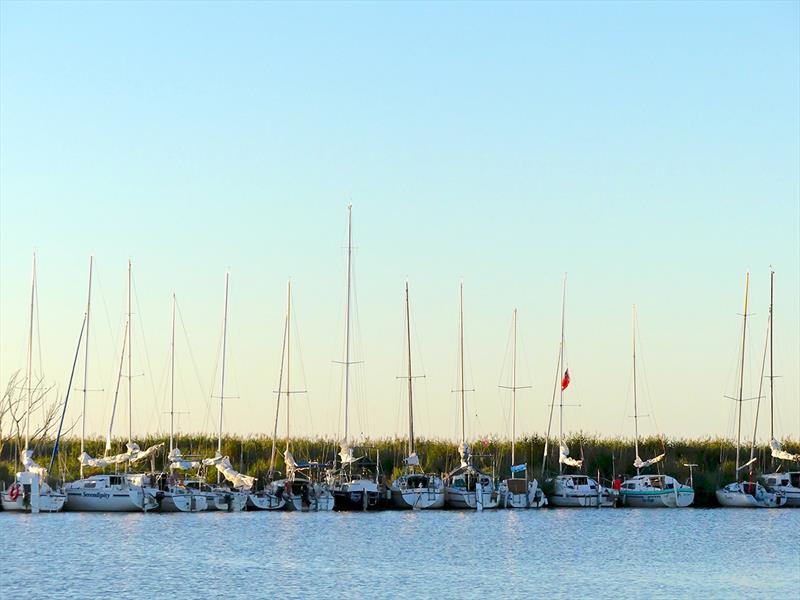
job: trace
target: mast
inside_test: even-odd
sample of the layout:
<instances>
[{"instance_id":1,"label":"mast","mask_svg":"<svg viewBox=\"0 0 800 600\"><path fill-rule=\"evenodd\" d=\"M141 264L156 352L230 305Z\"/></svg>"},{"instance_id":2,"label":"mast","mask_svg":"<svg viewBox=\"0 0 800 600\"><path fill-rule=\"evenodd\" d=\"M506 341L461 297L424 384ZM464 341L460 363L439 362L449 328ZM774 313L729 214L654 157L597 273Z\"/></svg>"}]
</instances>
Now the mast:
<instances>
[{"instance_id":1,"label":"mast","mask_svg":"<svg viewBox=\"0 0 800 600\"><path fill-rule=\"evenodd\" d=\"M512 356L512 441L511 464L515 465L516 426L516 354L517 332L517 309L515 308L512 315L513 327Z\"/></svg>"},{"instance_id":2,"label":"mast","mask_svg":"<svg viewBox=\"0 0 800 600\"><path fill-rule=\"evenodd\" d=\"M171 340L171 348L170 369L171 373L170 386L170 454L172 453L174 446L174 394L175 372L175 324L176 302L176 297L173 292L172 303L172 317Z\"/></svg>"},{"instance_id":3,"label":"mast","mask_svg":"<svg viewBox=\"0 0 800 600\"><path fill-rule=\"evenodd\" d=\"M773 304L774 282L774 270L770 269L770 294L769 317L769 357L770 401L770 443L774 436L774 384L773 361Z\"/></svg>"},{"instance_id":4,"label":"mast","mask_svg":"<svg viewBox=\"0 0 800 600\"><path fill-rule=\"evenodd\" d=\"M415 450L413 410L412 383L411 344L410 319L409 286L406 280L405 290L406 326L407 350L407 364L408 394L408 406L409 434L408 455L411 456Z\"/></svg>"},{"instance_id":5,"label":"mast","mask_svg":"<svg viewBox=\"0 0 800 600\"><path fill-rule=\"evenodd\" d=\"M286 325L286 452L289 452L290 448L290 374L290 345L291 323L291 280L288 281L287 288L287 302Z\"/></svg>"},{"instance_id":6,"label":"mast","mask_svg":"<svg viewBox=\"0 0 800 600\"><path fill-rule=\"evenodd\" d=\"M561 337L559 353L559 374L563 378L564 360L564 338L565 316L566 273L565 275L562 292L561 330ZM564 386L562 383L559 387L559 454L563 443L563 396ZM559 474L563 474L563 463L559 459Z\"/></svg>"},{"instance_id":7,"label":"mast","mask_svg":"<svg viewBox=\"0 0 800 600\"><path fill-rule=\"evenodd\" d=\"M222 350L221 380L220 397L220 406L218 432L218 445L217 450L219 455L221 455L223 420L224 390L227 335L228 297L229 289L229 272L226 272L225 279L225 291L224 304L223 327Z\"/></svg>"},{"instance_id":8,"label":"mast","mask_svg":"<svg viewBox=\"0 0 800 600\"><path fill-rule=\"evenodd\" d=\"M633 345L633 385L634 407L635 444L635 454L637 459L639 458L638 433L638 414L637 391L636 360L636 306L633 304ZM637 466L637 475L640 475L640 470Z\"/></svg>"},{"instance_id":9,"label":"mast","mask_svg":"<svg viewBox=\"0 0 800 600\"><path fill-rule=\"evenodd\" d=\"M122 348L120 358L118 374L115 391L111 417L107 434L105 450L107 455L111 448L111 437L116 410L123 370L127 335L129 323L126 321L122 338Z\"/></svg>"},{"instance_id":10,"label":"mast","mask_svg":"<svg viewBox=\"0 0 800 600\"><path fill-rule=\"evenodd\" d=\"M33 255L31 293L29 329L28 344L27 371L27 403L25 433L25 438L24 451L28 450L30 438L30 416L32 405L32 354L33 332L34 310L36 287L36 254L34 251Z\"/></svg>"},{"instance_id":11,"label":"mast","mask_svg":"<svg viewBox=\"0 0 800 600\"><path fill-rule=\"evenodd\" d=\"M132 328L131 317L132 313L131 306L131 261L129 258L128 265L128 324L127 328L128 338L128 409L128 444L132 443Z\"/></svg>"},{"instance_id":12,"label":"mast","mask_svg":"<svg viewBox=\"0 0 800 600\"><path fill-rule=\"evenodd\" d=\"M286 354L286 339L288 327L288 312L285 322L284 334L282 344L282 351L278 385L277 392L277 397L276 408L273 432L271 453L268 480L271 481L274 473L278 424L279 420L280 405L284 367L284 363Z\"/></svg>"},{"instance_id":13,"label":"mast","mask_svg":"<svg viewBox=\"0 0 800 600\"><path fill-rule=\"evenodd\" d=\"M464 335L463 302L463 280L460 285L459 302L460 317L459 320L459 345L460 367L460 387L461 413L461 440L462 448L465 443L465 394L464 357Z\"/></svg>"},{"instance_id":14,"label":"mast","mask_svg":"<svg viewBox=\"0 0 800 600\"><path fill-rule=\"evenodd\" d=\"M740 370L737 419L737 435L736 458L736 472L737 482L739 477L740 455L741 427L742 417L743 387L745 363L745 353L746 331L749 287L749 270L746 274L746 282L744 300L744 306L742 336Z\"/></svg>"},{"instance_id":15,"label":"mast","mask_svg":"<svg viewBox=\"0 0 800 600\"><path fill-rule=\"evenodd\" d=\"M85 450L86 420L88 381L89 341L90 310L91 302L92 277L93 265L93 256L90 255L89 274L88 292L86 310L86 320L85 324L86 330L85 354L84 359L83 395L81 437L81 455ZM80 469L80 478L82 479L84 475L84 467L81 462Z\"/></svg>"},{"instance_id":16,"label":"mast","mask_svg":"<svg viewBox=\"0 0 800 600\"><path fill-rule=\"evenodd\" d=\"M351 272L352 250L352 204L348 204L347 260L346 310L345 321L346 328L345 345L345 410L344 437L344 444L349 446L349 401L350 353L351 301L351 293L352 281Z\"/></svg>"}]
</instances>

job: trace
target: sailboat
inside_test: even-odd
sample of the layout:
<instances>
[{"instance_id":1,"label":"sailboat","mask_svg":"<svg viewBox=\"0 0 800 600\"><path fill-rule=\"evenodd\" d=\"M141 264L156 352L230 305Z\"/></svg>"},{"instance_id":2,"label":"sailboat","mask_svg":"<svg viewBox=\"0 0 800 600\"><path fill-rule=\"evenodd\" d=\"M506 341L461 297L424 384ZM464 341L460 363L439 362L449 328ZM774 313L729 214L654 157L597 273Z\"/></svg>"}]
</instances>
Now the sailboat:
<instances>
[{"instance_id":1,"label":"sailboat","mask_svg":"<svg viewBox=\"0 0 800 600\"><path fill-rule=\"evenodd\" d=\"M132 438L132 322L131 285L132 263L128 260L128 306L113 407L106 442L105 455L101 458L91 458L84 449L79 458L81 469L81 479L66 484L65 489L67 496L66 509L72 511L107 512L123 512L146 511L158 508L159 504L155 494L144 488L147 482L143 475L132 475L127 473L127 466L155 455L164 443L153 445L142 452ZM125 452L110 457L111 436L122 374L126 348L128 361L128 441ZM126 464L126 473L100 474L84 477L83 471L84 467L103 468L114 465L116 469L119 464ZM89 288L86 313L88 326L90 313L91 297L92 262L90 258ZM87 381L84 379L84 390L88 389ZM84 422L85 420L85 395L84 397ZM89 338L87 334L86 342L88 346ZM88 357L88 350L84 356ZM87 372L85 368L84 378Z\"/></svg>"},{"instance_id":2,"label":"sailboat","mask_svg":"<svg viewBox=\"0 0 800 600\"><path fill-rule=\"evenodd\" d=\"M511 459L511 477L501 482L499 487L500 505L505 508L539 508L547 505L547 499L536 479L529 479L527 463L516 465L516 390L528 388L531 386L517 386L516 376L517 358L517 309L515 308L512 314L512 379L510 389L512 397L512 436Z\"/></svg>"},{"instance_id":3,"label":"sailboat","mask_svg":"<svg viewBox=\"0 0 800 600\"><path fill-rule=\"evenodd\" d=\"M291 342L291 280L287 285L287 304L280 370L270 464L269 478L271 482L274 471L277 443L277 431L280 412L280 397L285 392L286 416L286 447L283 455L286 470L285 478L274 482L273 489L277 489L285 503L283 507L289 511L333 511L334 502L333 495L325 481L321 481L319 464L315 463L298 464L291 453L290 419L290 395L296 393L304 393L304 390L291 390L290 384ZM282 391L284 367L286 372L286 391Z\"/></svg>"},{"instance_id":4,"label":"sailboat","mask_svg":"<svg viewBox=\"0 0 800 600\"><path fill-rule=\"evenodd\" d=\"M564 344L566 281L565 275L562 294L561 327L561 336L556 381L556 385L559 389L559 475L546 480L543 487L551 505L558 507L613 507L616 502L616 493L602 486L594 479L584 474L564 474L564 465L579 469L583 468L583 458L577 459L570 456L570 451L564 439L563 424L564 393L571 381L569 370L564 364ZM545 444L542 472L545 470L555 396L555 388L551 405L550 416Z\"/></svg>"},{"instance_id":5,"label":"sailboat","mask_svg":"<svg viewBox=\"0 0 800 600\"><path fill-rule=\"evenodd\" d=\"M445 498L443 480L435 474L427 474L420 466L420 461L415 447L413 405L413 378L411 360L410 310L409 301L409 287L406 281L405 291L406 340L407 344L407 373L406 377L408 386L408 420L409 426L408 455L404 460L405 472L393 481L390 487L393 505L398 508L405 509L434 509L443 507Z\"/></svg>"},{"instance_id":6,"label":"sailboat","mask_svg":"<svg viewBox=\"0 0 800 600\"><path fill-rule=\"evenodd\" d=\"M250 491L255 483L255 478L240 473L234 469L228 456L223 456L221 452L222 448L223 422L225 391L225 374L227 347L227 331L229 284L229 274L226 271L223 322L220 390L219 401L218 442L216 454L213 458L202 459L202 466L207 467L215 467L217 471L217 485L207 483L203 477L187 482L188 486L207 494L208 510L218 510L234 512L238 512L245 509ZM233 487L220 485L219 480L221 474Z\"/></svg>"},{"instance_id":7,"label":"sailboat","mask_svg":"<svg viewBox=\"0 0 800 600\"><path fill-rule=\"evenodd\" d=\"M752 465L756 460L755 456L744 464L740 464L741 433L744 377L745 365L746 333L749 286L749 271L746 276L742 334L738 397L733 399L737 401L737 430L736 463L735 471L736 481L716 490L716 497L720 505L727 507L773 508L780 507L786 502L786 498L781 495L769 491L757 481L753 481L752 472L748 482L740 479L740 471Z\"/></svg>"},{"instance_id":8,"label":"sailboat","mask_svg":"<svg viewBox=\"0 0 800 600\"><path fill-rule=\"evenodd\" d=\"M334 509L338 511L362 511L383 509L388 501L388 491L381 477L379 454L374 464L370 462L364 457L355 457L349 434L349 405L350 383L351 351L352 252L352 205L348 205L347 246L345 335L344 378L344 433L338 457L341 465L337 468L336 456L328 478L334 497Z\"/></svg>"},{"instance_id":9,"label":"sailboat","mask_svg":"<svg viewBox=\"0 0 800 600\"><path fill-rule=\"evenodd\" d=\"M637 390L636 355L636 335L637 329L636 306L633 310L633 383L635 446L635 460L633 464L638 475L623 482L620 489L620 503L624 506L646 508L682 508L690 506L694 499L694 491L690 486L682 485L673 477L659 473L653 474L641 474L641 470L661 462L665 458L666 452L645 461L640 458L639 451L638 409Z\"/></svg>"},{"instance_id":10,"label":"sailboat","mask_svg":"<svg viewBox=\"0 0 800 600\"><path fill-rule=\"evenodd\" d=\"M464 353L463 283L459 287L459 363L460 389L456 390L460 397L461 441L458 449L460 457L460 465L447 475L445 483L445 502L448 507L460 509L472 509L479 510L497 508L499 500L493 478L477 469L473 463L471 451L466 441L465 424L465 394Z\"/></svg>"},{"instance_id":11,"label":"sailboat","mask_svg":"<svg viewBox=\"0 0 800 600\"><path fill-rule=\"evenodd\" d=\"M176 477L175 472L177 470L199 467L199 461L187 461L182 455L174 440L174 423L175 353L175 333L176 297L173 293L172 302L172 317L170 353L170 433L169 442L170 450L168 455L169 467L169 473L161 473L156 475L156 487L155 494L162 512L200 512L208 509L208 499L206 495L200 492L187 488L183 481Z\"/></svg>"},{"instance_id":12,"label":"sailboat","mask_svg":"<svg viewBox=\"0 0 800 600\"><path fill-rule=\"evenodd\" d=\"M36 301L36 256L34 252L33 258L30 313L26 380L27 388L27 406L25 418L25 441L23 450L21 454L21 460L24 470L17 473L15 481L9 488L0 494L0 500L3 510L29 512L33 513L44 512L58 512L63 508L66 498L64 494L52 489L47 483L47 469L40 466L33 460L33 450L29 448L30 440L30 424L32 408L33 380L32 366L33 360L33 343L34 305Z\"/></svg>"},{"instance_id":13,"label":"sailboat","mask_svg":"<svg viewBox=\"0 0 800 600\"><path fill-rule=\"evenodd\" d=\"M774 290L774 271L770 270L770 300L768 321L769 363L770 401L770 446L772 459L796 464L800 462L800 454L793 454L783 449L775 436L774 425L774 382L773 347ZM770 491L782 494L786 499L785 507L800 507L800 471L778 471L763 475L762 479Z\"/></svg>"}]
</instances>

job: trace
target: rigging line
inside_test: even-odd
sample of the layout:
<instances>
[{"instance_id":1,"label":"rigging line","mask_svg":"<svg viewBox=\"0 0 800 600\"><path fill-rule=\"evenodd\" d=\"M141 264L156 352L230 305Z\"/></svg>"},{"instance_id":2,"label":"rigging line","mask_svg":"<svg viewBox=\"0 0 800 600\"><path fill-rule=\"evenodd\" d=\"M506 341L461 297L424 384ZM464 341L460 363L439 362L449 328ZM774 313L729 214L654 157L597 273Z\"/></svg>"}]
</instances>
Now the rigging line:
<instances>
[{"instance_id":1,"label":"rigging line","mask_svg":"<svg viewBox=\"0 0 800 600\"><path fill-rule=\"evenodd\" d=\"M194 375L200 392L200 396L206 402L207 414L210 413L211 407L211 402L210 398L211 394L203 383L196 359L193 352L191 343L189 339L188 332L183 317L180 304L176 299L176 307L182 331L186 345L192 364Z\"/></svg>"},{"instance_id":2,"label":"rigging line","mask_svg":"<svg viewBox=\"0 0 800 600\"><path fill-rule=\"evenodd\" d=\"M148 372L150 376L146 378L148 379L151 387L153 407L157 414L159 409L158 398L153 377L154 372L151 366L149 351L146 340L145 332L141 308L138 295L135 278L131 276L134 298L135 300L142 343L144 350L145 358ZM152 420L152 413L151 415L151 422Z\"/></svg>"}]
</instances>

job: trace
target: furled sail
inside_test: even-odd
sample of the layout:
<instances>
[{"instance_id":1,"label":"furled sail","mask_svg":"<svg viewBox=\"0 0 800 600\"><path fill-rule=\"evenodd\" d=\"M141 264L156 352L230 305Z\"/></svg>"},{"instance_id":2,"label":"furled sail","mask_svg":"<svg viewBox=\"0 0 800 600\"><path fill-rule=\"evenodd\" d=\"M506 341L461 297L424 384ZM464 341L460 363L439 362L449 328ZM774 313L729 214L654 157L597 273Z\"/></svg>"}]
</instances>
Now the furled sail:
<instances>
[{"instance_id":1,"label":"furled sail","mask_svg":"<svg viewBox=\"0 0 800 600\"><path fill-rule=\"evenodd\" d=\"M23 453L22 460L22 464L27 472L38 475L42 478L45 479L47 475L47 469L40 466L32 459L33 451L26 449Z\"/></svg>"},{"instance_id":2,"label":"furled sail","mask_svg":"<svg viewBox=\"0 0 800 600\"><path fill-rule=\"evenodd\" d=\"M111 465L124 463L129 461L139 453L139 446L135 443L128 443L126 446L127 452L111 456L105 456L101 458L93 458L84 451L79 457L80 464L85 467L91 467L104 468Z\"/></svg>"},{"instance_id":3,"label":"furled sail","mask_svg":"<svg viewBox=\"0 0 800 600\"><path fill-rule=\"evenodd\" d=\"M657 463L661 461L665 458L665 454L664 453L648 460L644 461L637 455L633 465L635 468L640 469L650 466Z\"/></svg>"},{"instance_id":4,"label":"furled sail","mask_svg":"<svg viewBox=\"0 0 800 600\"><path fill-rule=\"evenodd\" d=\"M200 467L202 463L199 461L192 461L184 459L179 449L176 447L169 453L168 458L170 462L170 469L187 470Z\"/></svg>"},{"instance_id":5,"label":"furled sail","mask_svg":"<svg viewBox=\"0 0 800 600\"><path fill-rule=\"evenodd\" d=\"M583 460L576 459L569 457L569 449L566 443L562 442L560 446L560 451L559 462L566 465L580 468L582 466Z\"/></svg>"},{"instance_id":6,"label":"furled sail","mask_svg":"<svg viewBox=\"0 0 800 600\"><path fill-rule=\"evenodd\" d=\"M132 446L136 446L136 453L131 457L130 462L133 463L143 460L150 457L158 452L165 444L162 442L149 447L144 451L139 451L138 445L132 443Z\"/></svg>"},{"instance_id":7,"label":"furled sail","mask_svg":"<svg viewBox=\"0 0 800 600\"><path fill-rule=\"evenodd\" d=\"M416 452L414 452L404 459L405 464L408 466L419 466L420 464L419 458Z\"/></svg>"},{"instance_id":8,"label":"furled sail","mask_svg":"<svg viewBox=\"0 0 800 600\"><path fill-rule=\"evenodd\" d=\"M470 457L470 450L469 445L465 442L463 442L458 449L461 459L461 467L466 467L469 465Z\"/></svg>"},{"instance_id":9,"label":"furled sail","mask_svg":"<svg viewBox=\"0 0 800 600\"><path fill-rule=\"evenodd\" d=\"M339 456L343 466L356 462L360 458L355 458L353 455L353 449L348 446L343 444L340 449Z\"/></svg>"},{"instance_id":10,"label":"furled sail","mask_svg":"<svg viewBox=\"0 0 800 600\"><path fill-rule=\"evenodd\" d=\"M256 481L255 477L244 475L233 469L230 459L226 456L222 457L218 455L213 458L205 459L202 461L205 466L213 466L224 476L226 480L232 483L235 488L251 489Z\"/></svg>"},{"instance_id":11,"label":"furled sail","mask_svg":"<svg viewBox=\"0 0 800 600\"><path fill-rule=\"evenodd\" d=\"M782 460L795 461L800 462L800 454L793 454L782 449L780 443L774 438L772 438L770 444L771 449L772 453L772 457Z\"/></svg>"},{"instance_id":12,"label":"furled sail","mask_svg":"<svg viewBox=\"0 0 800 600\"><path fill-rule=\"evenodd\" d=\"M293 474L299 467L290 451L287 449L284 453L284 460L286 467L287 473L287 477Z\"/></svg>"}]
</instances>

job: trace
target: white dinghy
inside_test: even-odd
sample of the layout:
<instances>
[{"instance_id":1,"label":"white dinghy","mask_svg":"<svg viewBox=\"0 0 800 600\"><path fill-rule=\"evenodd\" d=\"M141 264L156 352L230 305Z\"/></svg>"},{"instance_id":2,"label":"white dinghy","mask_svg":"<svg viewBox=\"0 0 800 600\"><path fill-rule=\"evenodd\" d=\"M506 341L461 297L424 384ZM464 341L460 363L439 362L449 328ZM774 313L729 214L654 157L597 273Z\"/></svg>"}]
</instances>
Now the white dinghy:
<instances>
[{"instance_id":1,"label":"white dinghy","mask_svg":"<svg viewBox=\"0 0 800 600\"><path fill-rule=\"evenodd\" d=\"M394 480L390 487L392 502L396 508L421 510L443 508L445 499L444 485L441 478L434 474L425 473L421 466L415 447L413 401L413 378L411 360L410 306L408 282L406 280L405 289L405 302L407 361L407 375L403 378L407 380L408 398L408 422L409 426L408 455L404 460L405 472Z\"/></svg>"},{"instance_id":2,"label":"white dinghy","mask_svg":"<svg viewBox=\"0 0 800 600\"><path fill-rule=\"evenodd\" d=\"M566 276L565 275L562 294L561 336L555 386L559 389L559 474L545 481L543 487L551 505L557 507L613 507L616 503L617 495L615 491L605 488L594 479L584 474L564 474L564 465L579 469L583 468L583 458L577 459L570 456L570 451L563 435L563 424L564 392L571 382L570 370L565 367L564 361ZM554 387L547 433L545 443L542 470L543 477L545 472L556 389Z\"/></svg>"},{"instance_id":3,"label":"white dinghy","mask_svg":"<svg viewBox=\"0 0 800 600\"><path fill-rule=\"evenodd\" d=\"M540 508L547 505L547 499L537 480L529 478L527 463L516 465L516 390L525 389L531 386L517 386L516 378L517 360L517 309L514 308L512 318L512 377L511 386L507 388L512 392L512 437L511 460L511 477L501 482L499 488L500 506L504 508Z\"/></svg>"},{"instance_id":4,"label":"white dinghy","mask_svg":"<svg viewBox=\"0 0 800 600\"><path fill-rule=\"evenodd\" d=\"M751 448L751 459L744 464L740 464L740 456L743 396L745 364L747 315L749 292L749 272L746 273L742 334L738 396L734 399L737 403L737 430L736 463L735 469L736 481L716 490L716 498L720 505L725 507L746 508L776 508L782 506L787 500L782 494L771 492L754 479L752 466L756 461ZM751 467L749 480L744 481L740 474L747 467ZM754 428L754 442L757 423L757 413Z\"/></svg>"},{"instance_id":5,"label":"white dinghy","mask_svg":"<svg viewBox=\"0 0 800 600\"><path fill-rule=\"evenodd\" d=\"M633 465L636 469L637 475L622 482L619 492L621 505L639 508L684 508L690 506L694 500L694 491L691 486L682 485L674 478L666 475L656 474L641 474L641 470L660 463L666 456L666 452L645 461L639 457L639 416L638 411L636 345L637 331L637 320L636 307L633 306L633 343L632 347L633 391L635 443L635 459Z\"/></svg>"},{"instance_id":6,"label":"white dinghy","mask_svg":"<svg viewBox=\"0 0 800 600\"><path fill-rule=\"evenodd\" d=\"M445 503L447 507L457 509L469 509L481 511L485 509L498 508L499 498L493 477L478 470L474 464L470 448L466 441L465 424L465 393L464 348L463 289L463 281L459 289L459 375L460 389L456 390L460 397L461 441L458 449L460 457L460 465L446 476L445 485Z\"/></svg>"}]
</instances>

